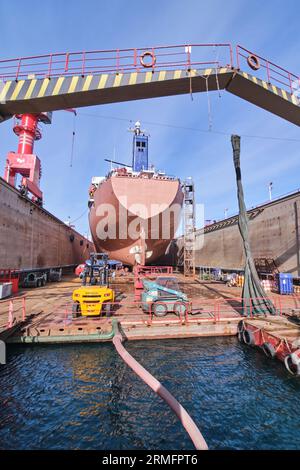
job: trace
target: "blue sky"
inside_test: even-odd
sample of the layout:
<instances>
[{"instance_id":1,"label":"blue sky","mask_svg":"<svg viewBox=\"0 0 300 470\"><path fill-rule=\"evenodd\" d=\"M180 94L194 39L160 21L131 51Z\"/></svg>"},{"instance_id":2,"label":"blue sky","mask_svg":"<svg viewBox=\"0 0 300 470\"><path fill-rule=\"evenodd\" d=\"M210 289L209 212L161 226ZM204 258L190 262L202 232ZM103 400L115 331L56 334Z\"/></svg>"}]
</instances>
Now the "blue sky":
<instances>
[{"instance_id":1,"label":"blue sky","mask_svg":"<svg viewBox=\"0 0 300 470\"><path fill-rule=\"evenodd\" d=\"M222 218L226 207L231 214L237 210L236 192L230 140L230 133L260 136L264 138L242 137L242 167L247 207L268 200L268 182L273 181L274 197L299 188L299 169L300 137L297 127L224 91L210 93L210 99L212 132L208 132L208 100L206 94L194 94L192 101L189 95L161 98L78 109L73 166L70 165L73 124L73 116L65 111L54 112L52 126L43 126L43 140L36 143L35 151L42 161L43 171L42 184L46 208L62 219L76 219L86 210L88 188L92 175L104 175L109 168L103 159L115 155L118 161L130 161L132 135L127 132L130 122L139 119L150 134L150 159L156 166L182 178L193 175L196 186L197 202L205 204L205 219ZM224 42L238 43L295 73L300 73L299 3L293 0L279 1L251 1L154 0L150 3L140 0L65 1L51 0L44 2L33 0L25 7L24 1L16 0L12 2L0 0L1 40L1 59L57 52L151 46L169 44ZM16 150L17 140L12 131L12 121L8 121L0 127L0 170L2 175L7 151ZM75 223L77 230L87 233L88 228L87 213ZM203 132L188 130L183 127L199 129ZM213 133L220 130L226 134Z\"/></svg>"}]
</instances>

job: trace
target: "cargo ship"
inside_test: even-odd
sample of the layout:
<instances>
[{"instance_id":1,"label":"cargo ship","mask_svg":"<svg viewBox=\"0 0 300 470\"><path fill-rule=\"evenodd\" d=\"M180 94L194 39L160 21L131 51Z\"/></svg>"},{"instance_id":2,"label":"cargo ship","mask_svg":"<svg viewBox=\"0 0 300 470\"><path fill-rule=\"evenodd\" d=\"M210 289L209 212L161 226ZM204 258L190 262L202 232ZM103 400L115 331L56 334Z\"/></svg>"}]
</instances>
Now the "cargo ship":
<instances>
[{"instance_id":1,"label":"cargo ship","mask_svg":"<svg viewBox=\"0 0 300 470\"><path fill-rule=\"evenodd\" d=\"M134 129L130 129L133 133L132 165L128 165L110 161L118 166L111 168L106 177L93 177L89 193L89 219L91 234L97 250L107 252L110 257L119 261L128 266L152 264L159 258L164 255L169 244L174 237L180 221L183 198L183 192L179 178L168 176L164 172L156 170L153 165L149 165L148 156L148 149L149 137L141 128L140 123L136 121Z\"/></svg>"}]
</instances>

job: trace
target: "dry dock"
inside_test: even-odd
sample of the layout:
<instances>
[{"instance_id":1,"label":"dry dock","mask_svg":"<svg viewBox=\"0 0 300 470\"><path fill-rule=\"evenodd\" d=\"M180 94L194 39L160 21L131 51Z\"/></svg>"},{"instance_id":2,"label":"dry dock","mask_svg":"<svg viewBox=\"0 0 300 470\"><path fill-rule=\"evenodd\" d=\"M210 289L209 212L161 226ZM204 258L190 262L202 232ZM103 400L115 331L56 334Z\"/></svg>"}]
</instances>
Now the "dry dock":
<instances>
[{"instance_id":1,"label":"dry dock","mask_svg":"<svg viewBox=\"0 0 300 470\"><path fill-rule=\"evenodd\" d=\"M177 274L180 287L188 296L192 304L192 309L190 313L179 317L171 313L162 318L158 318L142 311L139 302L135 301L133 276L129 274L122 277L116 278L113 284L116 294L116 300L112 317L88 317L72 318L72 302L71 297L73 290L80 285L80 281L73 276L65 277L61 283L49 283L44 287L36 289L23 289L16 297L0 303L0 334L7 342L16 343L57 343L80 342L99 342L112 340L112 318L117 319L127 339L136 340L236 335L242 312L240 288L230 288L221 283L205 282L184 278L182 274ZM299 298L295 296L280 296L276 294L270 294L280 314L290 314L300 306ZM297 328L294 324L279 316L278 320L271 317L272 322L281 320L289 323L289 329ZM262 321L253 319L252 322Z\"/></svg>"},{"instance_id":2,"label":"dry dock","mask_svg":"<svg viewBox=\"0 0 300 470\"><path fill-rule=\"evenodd\" d=\"M190 314L179 317L171 313L162 318L153 317L147 313L143 312L135 298L134 291L133 276L129 275L116 279L113 286L116 291L117 296L112 317L88 317L72 318L72 302L71 297L72 291L80 285L80 280L72 276L66 277L59 283L52 283L37 289L23 289L18 296L0 304L0 334L5 335L8 342L27 343L44 343L89 342L108 341L112 339L112 318L116 318L127 338L131 340L173 338L183 338L203 336L212 336L235 335L237 331L237 324L240 319L239 308L235 300L222 298L223 294L213 287L204 285L192 280L187 280L181 275L177 275L182 290L187 293L192 303L192 310ZM9 308L13 303L13 311L9 318ZM25 316L23 307L25 301Z\"/></svg>"}]
</instances>

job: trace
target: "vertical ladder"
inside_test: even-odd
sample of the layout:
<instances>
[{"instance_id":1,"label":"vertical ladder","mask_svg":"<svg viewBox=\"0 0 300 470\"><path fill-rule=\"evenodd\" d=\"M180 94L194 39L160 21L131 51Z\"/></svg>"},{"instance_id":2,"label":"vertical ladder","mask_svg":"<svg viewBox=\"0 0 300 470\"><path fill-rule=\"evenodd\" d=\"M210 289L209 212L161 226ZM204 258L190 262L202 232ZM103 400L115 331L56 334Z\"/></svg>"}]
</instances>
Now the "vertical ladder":
<instances>
[{"instance_id":1,"label":"vertical ladder","mask_svg":"<svg viewBox=\"0 0 300 470\"><path fill-rule=\"evenodd\" d=\"M184 200L184 246L183 250L184 258L184 276L195 276L195 208L194 185L192 177L187 177L183 184Z\"/></svg>"}]
</instances>

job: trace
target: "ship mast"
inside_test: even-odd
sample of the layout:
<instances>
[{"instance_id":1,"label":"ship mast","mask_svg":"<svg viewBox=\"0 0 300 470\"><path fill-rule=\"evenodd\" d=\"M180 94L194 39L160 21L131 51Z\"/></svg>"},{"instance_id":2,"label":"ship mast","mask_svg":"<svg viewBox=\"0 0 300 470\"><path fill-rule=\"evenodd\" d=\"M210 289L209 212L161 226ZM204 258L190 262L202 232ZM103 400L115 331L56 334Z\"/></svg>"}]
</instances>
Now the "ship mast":
<instances>
[{"instance_id":1,"label":"ship mast","mask_svg":"<svg viewBox=\"0 0 300 470\"><path fill-rule=\"evenodd\" d=\"M144 170L149 170L148 155L148 136L146 133L146 131L141 129L141 122L137 121L134 128L129 130L134 133L133 140L132 168L134 172L140 172Z\"/></svg>"}]
</instances>

